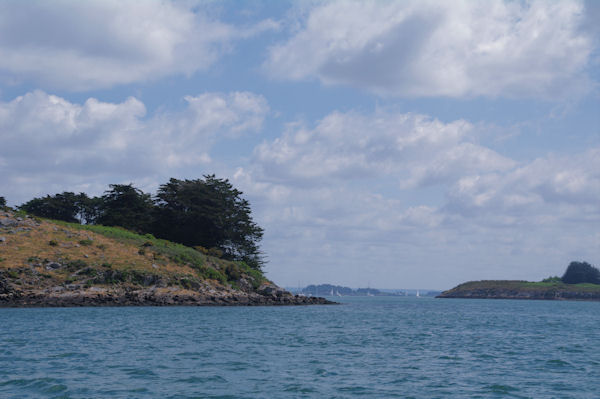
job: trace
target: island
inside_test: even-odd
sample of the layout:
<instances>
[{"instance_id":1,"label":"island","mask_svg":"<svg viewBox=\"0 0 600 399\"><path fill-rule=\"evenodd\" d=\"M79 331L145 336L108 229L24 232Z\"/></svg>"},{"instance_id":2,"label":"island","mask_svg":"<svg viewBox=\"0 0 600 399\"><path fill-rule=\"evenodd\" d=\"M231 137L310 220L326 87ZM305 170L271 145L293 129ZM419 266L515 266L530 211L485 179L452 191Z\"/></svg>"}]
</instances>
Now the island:
<instances>
[{"instance_id":1,"label":"island","mask_svg":"<svg viewBox=\"0 0 600 399\"><path fill-rule=\"evenodd\" d=\"M150 234L137 234L124 228L81 224L40 218L6 208L0 211L0 307L126 306L211 305L245 306L262 305L301 305L334 303L323 298L294 295L268 280L261 271L250 267L243 262L224 259L201 248L194 248L155 237Z\"/></svg>"},{"instance_id":2,"label":"island","mask_svg":"<svg viewBox=\"0 0 600 399\"><path fill-rule=\"evenodd\" d=\"M321 284L317 285L311 284L301 289L299 293L309 296L343 296L406 296L406 293L402 292L389 292L383 291L373 288L361 288L353 289L349 287L329 284Z\"/></svg>"},{"instance_id":3,"label":"island","mask_svg":"<svg viewBox=\"0 0 600 399\"><path fill-rule=\"evenodd\" d=\"M511 280L494 280L472 281L461 284L449 290L443 292L436 298L459 298L482 299L519 299L542 300L571 300L600 301L600 270L586 262L575 262L570 263L562 277L551 277L538 282Z\"/></svg>"}]
</instances>

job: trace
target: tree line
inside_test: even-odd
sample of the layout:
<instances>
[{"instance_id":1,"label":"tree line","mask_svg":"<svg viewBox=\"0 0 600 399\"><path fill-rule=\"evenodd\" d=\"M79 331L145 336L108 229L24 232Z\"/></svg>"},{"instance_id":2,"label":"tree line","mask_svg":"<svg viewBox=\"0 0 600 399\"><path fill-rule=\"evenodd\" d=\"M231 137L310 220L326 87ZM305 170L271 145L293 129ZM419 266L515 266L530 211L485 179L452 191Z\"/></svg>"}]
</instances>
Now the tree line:
<instances>
[{"instance_id":1,"label":"tree line","mask_svg":"<svg viewBox=\"0 0 600 399\"><path fill-rule=\"evenodd\" d=\"M205 175L203 179L183 180L172 178L166 183L161 185L154 196L144 192L130 184L111 184L101 197L90 197L84 193L65 192L32 199L17 208L30 214L42 217L84 224L94 224L110 226L119 226L143 234L150 233L156 237L180 243L188 246L212 249L226 259L243 261L254 269L260 270L265 262L259 246L264 230L253 221L249 202L242 197L242 192L234 188L227 179L220 179L212 175Z\"/></svg>"}]
</instances>

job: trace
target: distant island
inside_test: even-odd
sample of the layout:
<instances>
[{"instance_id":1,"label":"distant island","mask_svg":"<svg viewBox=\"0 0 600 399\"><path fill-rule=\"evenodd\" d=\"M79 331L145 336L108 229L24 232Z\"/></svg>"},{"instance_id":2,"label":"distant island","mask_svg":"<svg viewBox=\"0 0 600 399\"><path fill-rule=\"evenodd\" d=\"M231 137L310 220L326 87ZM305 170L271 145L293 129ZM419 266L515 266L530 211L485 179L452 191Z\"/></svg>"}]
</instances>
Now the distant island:
<instances>
[{"instance_id":1,"label":"distant island","mask_svg":"<svg viewBox=\"0 0 600 399\"><path fill-rule=\"evenodd\" d=\"M301 294L309 296L331 296L329 297L356 296L364 297L373 296L399 297L410 296L435 296L441 293L438 291L434 291L424 290L420 293L419 290L386 290L371 288L361 288L353 289L349 287L329 284L313 284L295 291Z\"/></svg>"},{"instance_id":2,"label":"distant island","mask_svg":"<svg viewBox=\"0 0 600 399\"><path fill-rule=\"evenodd\" d=\"M467 282L459 285L438 295L437 298L460 298L483 299L520 299L543 300L577 300L600 301L600 270L586 262L571 262L562 277L550 277L539 282L534 282L511 280L488 280Z\"/></svg>"},{"instance_id":3,"label":"distant island","mask_svg":"<svg viewBox=\"0 0 600 399\"><path fill-rule=\"evenodd\" d=\"M300 290L300 294L311 296L405 296L405 293L399 293L385 292L372 288L363 288L353 289L348 287L328 284L321 284L317 285L309 285Z\"/></svg>"}]
</instances>

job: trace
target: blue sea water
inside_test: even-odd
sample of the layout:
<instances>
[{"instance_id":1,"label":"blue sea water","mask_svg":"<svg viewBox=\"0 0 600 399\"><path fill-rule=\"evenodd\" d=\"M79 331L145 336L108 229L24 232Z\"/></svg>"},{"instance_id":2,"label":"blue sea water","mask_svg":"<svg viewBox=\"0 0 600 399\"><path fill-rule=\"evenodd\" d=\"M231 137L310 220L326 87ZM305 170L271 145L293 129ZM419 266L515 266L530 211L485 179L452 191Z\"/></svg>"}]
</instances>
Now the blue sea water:
<instances>
[{"instance_id":1,"label":"blue sea water","mask_svg":"<svg viewBox=\"0 0 600 399\"><path fill-rule=\"evenodd\" d=\"M341 298L344 304L336 306L274 307L167 307L16 309L0 309L0 398L513 398L599 398L600 392L600 303L576 302L438 299L428 298L370 298Z\"/></svg>"}]
</instances>

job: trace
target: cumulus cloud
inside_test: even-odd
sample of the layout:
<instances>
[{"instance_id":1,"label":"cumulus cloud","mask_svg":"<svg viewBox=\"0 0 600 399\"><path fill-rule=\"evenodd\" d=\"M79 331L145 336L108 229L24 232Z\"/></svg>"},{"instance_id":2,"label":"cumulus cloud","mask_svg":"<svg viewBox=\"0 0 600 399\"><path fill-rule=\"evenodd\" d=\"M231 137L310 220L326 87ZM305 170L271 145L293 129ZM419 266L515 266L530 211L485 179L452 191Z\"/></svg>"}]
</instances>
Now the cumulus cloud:
<instances>
[{"instance_id":1,"label":"cumulus cloud","mask_svg":"<svg viewBox=\"0 0 600 399\"><path fill-rule=\"evenodd\" d=\"M290 39L271 48L264 66L268 73L279 78L298 80L316 78L326 84L347 84L383 95L410 97L446 96L451 97L478 96L532 97L547 98L581 93L589 89L589 80L585 73L594 45L590 34L583 29L585 8L581 1L535 1L517 2L500 0L444 2L419 0L396 2L366 1L341 1L320 3L308 11L299 28Z\"/></svg>"},{"instance_id":2,"label":"cumulus cloud","mask_svg":"<svg viewBox=\"0 0 600 399\"><path fill-rule=\"evenodd\" d=\"M528 161L515 161L477 142L482 126L476 127L464 119L444 123L424 115L381 110L371 113L333 112L311 127L291 123L281 136L256 146L251 164L236 170L232 181L251 198L259 223L266 228L265 250L272 262L266 268L275 280L291 284L328 281L354 284L374 269L372 284L384 287L418 285L425 274L430 287L444 288L460 282L466 277L475 279L498 278L534 279L560 273L571 259L584 259L594 261L599 244L597 227L600 222L600 163L600 148L568 155L549 155Z\"/></svg>"},{"instance_id":3,"label":"cumulus cloud","mask_svg":"<svg viewBox=\"0 0 600 399\"><path fill-rule=\"evenodd\" d=\"M461 178L454 184L449 193L449 207L465 216L496 212L500 211L505 215L524 217L532 216L537 217L543 214L545 218L553 219L558 216L556 209L560 207L565 210L568 206L577 214L600 221L600 153L599 147L574 156L550 156L534 160L504 174L482 174L468 175Z\"/></svg>"},{"instance_id":4,"label":"cumulus cloud","mask_svg":"<svg viewBox=\"0 0 600 399\"><path fill-rule=\"evenodd\" d=\"M163 178L184 168L200 168L210 162L210 149L216 140L238 136L245 133L259 130L269 108L265 99L261 96L246 92L220 93L208 93L186 97L187 106L176 112L161 112L147 116L144 104L132 97L121 103L107 103L91 98L81 105L41 91L35 91L0 104L0 174L5 177L0 181L0 190L12 201L24 201L34 195L49 193L51 189L59 190L92 187L93 191L124 179L150 179Z\"/></svg>"},{"instance_id":5,"label":"cumulus cloud","mask_svg":"<svg viewBox=\"0 0 600 399\"><path fill-rule=\"evenodd\" d=\"M0 75L5 81L16 82L32 79L53 88L73 90L86 90L149 80L172 74L190 75L211 66L224 52L228 51L233 41L278 27L273 21L261 21L256 26L236 27L212 19L189 2L151 1L109 1L56 1L52 2L34 1L23 2L7 1L0 3Z\"/></svg>"},{"instance_id":6,"label":"cumulus cloud","mask_svg":"<svg viewBox=\"0 0 600 399\"><path fill-rule=\"evenodd\" d=\"M471 124L461 119L447 124L423 115L380 110L370 116L352 112L346 113L334 112L326 116L312 129L302 126L291 125L282 136L271 142L264 142L255 149L256 164L262 168L263 174L271 179L300 182L308 180L313 184L319 181L326 183L332 178L353 179L386 175L393 176L400 187L412 187L446 182L468 172L506 170L514 165L513 161L476 143Z\"/></svg>"}]
</instances>

